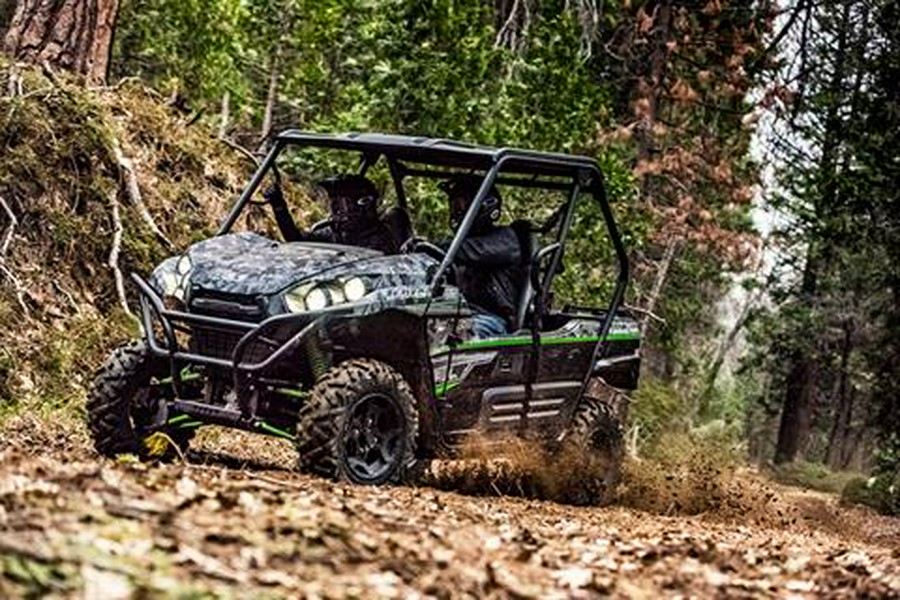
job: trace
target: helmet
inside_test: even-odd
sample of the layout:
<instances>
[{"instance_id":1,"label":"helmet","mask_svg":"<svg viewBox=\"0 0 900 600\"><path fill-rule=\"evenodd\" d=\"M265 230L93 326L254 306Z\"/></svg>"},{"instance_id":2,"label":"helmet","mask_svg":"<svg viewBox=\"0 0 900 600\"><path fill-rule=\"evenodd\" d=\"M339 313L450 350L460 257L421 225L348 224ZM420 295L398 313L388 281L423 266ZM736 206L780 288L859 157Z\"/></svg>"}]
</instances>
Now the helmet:
<instances>
[{"instance_id":1,"label":"helmet","mask_svg":"<svg viewBox=\"0 0 900 600\"><path fill-rule=\"evenodd\" d=\"M331 221L335 229L341 231L356 230L378 219L379 192L373 182L361 175L341 175L320 181L318 185L328 194L331 214Z\"/></svg>"},{"instance_id":2,"label":"helmet","mask_svg":"<svg viewBox=\"0 0 900 600\"><path fill-rule=\"evenodd\" d=\"M482 176L468 174L457 176L440 186L448 195L450 203L450 210L451 224L454 228L459 226L482 184L484 179ZM496 187L492 186L482 202L474 225L475 229L482 229L496 222L500 217L502 205L502 199Z\"/></svg>"}]
</instances>

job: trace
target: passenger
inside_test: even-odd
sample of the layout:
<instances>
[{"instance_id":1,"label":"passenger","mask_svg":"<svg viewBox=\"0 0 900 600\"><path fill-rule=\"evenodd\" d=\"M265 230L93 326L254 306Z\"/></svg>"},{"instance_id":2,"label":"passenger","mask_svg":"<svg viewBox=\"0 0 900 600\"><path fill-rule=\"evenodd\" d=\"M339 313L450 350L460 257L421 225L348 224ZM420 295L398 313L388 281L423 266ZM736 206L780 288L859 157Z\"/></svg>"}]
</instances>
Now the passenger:
<instances>
[{"instance_id":1,"label":"passenger","mask_svg":"<svg viewBox=\"0 0 900 600\"><path fill-rule=\"evenodd\" d=\"M484 199L475 221L454 260L458 276L457 285L474 311L473 322L473 334L479 338L505 336L514 318L518 295L516 287L521 265L521 248L517 236L511 227L495 225L501 214L502 200L496 188L492 188ZM482 176L464 175L452 179L445 187L450 203L451 224L455 232L462 221L482 182Z\"/></svg>"},{"instance_id":2,"label":"passenger","mask_svg":"<svg viewBox=\"0 0 900 600\"><path fill-rule=\"evenodd\" d=\"M318 185L325 191L329 198L330 218L327 225L314 231L303 232L295 225L279 186L274 186L265 192L267 199L272 205L279 228L286 241L299 241L333 243L365 247L389 254L397 253L400 245L387 225L381 220L378 210L380 198L376 186L368 179L359 175L343 175L320 181Z\"/></svg>"}]
</instances>

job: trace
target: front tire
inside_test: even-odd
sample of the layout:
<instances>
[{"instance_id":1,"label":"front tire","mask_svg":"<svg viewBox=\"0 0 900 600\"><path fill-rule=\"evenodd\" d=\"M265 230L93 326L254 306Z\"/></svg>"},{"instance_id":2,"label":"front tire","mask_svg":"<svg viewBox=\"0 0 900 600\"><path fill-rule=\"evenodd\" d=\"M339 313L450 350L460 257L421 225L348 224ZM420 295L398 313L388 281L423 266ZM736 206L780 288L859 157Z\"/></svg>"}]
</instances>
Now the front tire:
<instances>
[{"instance_id":1,"label":"front tire","mask_svg":"<svg viewBox=\"0 0 900 600\"><path fill-rule=\"evenodd\" d=\"M170 460L185 452L194 433L193 428L180 428L166 425L154 427L157 416L166 409L163 404L171 394L171 386L153 383L167 375L167 364L152 355L143 341L132 341L120 346L113 351L98 371L90 389L87 402L88 424L96 450L104 456L113 457L123 454L135 454L142 460Z\"/></svg>"},{"instance_id":2,"label":"front tire","mask_svg":"<svg viewBox=\"0 0 900 600\"><path fill-rule=\"evenodd\" d=\"M307 403L301 408L297 428L296 446L299 453L299 467L301 471L320 475L331 479L369 485L392 483L413 483L421 471L422 463L415 457L418 421L415 397L402 375L385 363L368 359L352 359L335 366L324 375L314 388Z\"/></svg>"}]
</instances>

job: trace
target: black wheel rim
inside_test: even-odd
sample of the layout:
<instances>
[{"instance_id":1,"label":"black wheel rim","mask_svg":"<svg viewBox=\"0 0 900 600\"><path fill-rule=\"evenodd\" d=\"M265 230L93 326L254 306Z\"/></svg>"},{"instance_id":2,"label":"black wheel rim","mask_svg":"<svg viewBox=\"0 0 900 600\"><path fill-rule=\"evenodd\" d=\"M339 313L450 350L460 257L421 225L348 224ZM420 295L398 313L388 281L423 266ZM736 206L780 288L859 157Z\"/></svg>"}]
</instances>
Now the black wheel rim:
<instances>
[{"instance_id":1,"label":"black wheel rim","mask_svg":"<svg viewBox=\"0 0 900 600\"><path fill-rule=\"evenodd\" d=\"M397 467L404 451L404 440L405 424L401 413L394 400L385 394L373 393L363 397L352 406L347 424L344 446L344 461L351 479L359 483L378 483L384 481Z\"/></svg>"},{"instance_id":2,"label":"black wheel rim","mask_svg":"<svg viewBox=\"0 0 900 600\"><path fill-rule=\"evenodd\" d=\"M155 440L156 432L163 431L164 423L162 419L165 402L165 395L160 387L149 380L146 386L136 389L131 399L129 410L129 419L139 446L138 452L153 457L162 456L169 444L169 439Z\"/></svg>"},{"instance_id":3,"label":"black wheel rim","mask_svg":"<svg viewBox=\"0 0 900 600\"><path fill-rule=\"evenodd\" d=\"M162 400L161 396L155 388L148 386L137 389L132 397L130 405L129 416L134 430L138 436L146 433L153 428L155 418L160 408Z\"/></svg>"}]
</instances>

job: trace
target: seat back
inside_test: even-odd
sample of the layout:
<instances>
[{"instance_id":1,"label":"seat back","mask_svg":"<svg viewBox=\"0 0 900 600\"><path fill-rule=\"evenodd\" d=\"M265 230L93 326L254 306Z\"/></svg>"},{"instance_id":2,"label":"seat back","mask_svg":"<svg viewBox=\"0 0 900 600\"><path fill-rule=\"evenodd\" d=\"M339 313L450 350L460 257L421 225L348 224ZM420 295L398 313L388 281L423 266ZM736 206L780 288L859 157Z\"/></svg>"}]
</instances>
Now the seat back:
<instances>
[{"instance_id":1,"label":"seat back","mask_svg":"<svg viewBox=\"0 0 900 600\"><path fill-rule=\"evenodd\" d=\"M534 257L539 250L539 243L537 235L531 222L527 220L516 220L509 225L517 236L521 252L521 263L516 283L518 295L513 326L513 332L525 328L529 309L535 293L530 278L530 272Z\"/></svg>"},{"instance_id":2,"label":"seat back","mask_svg":"<svg viewBox=\"0 0 900 600\"><path fill-rule=\"evenodd\" d=\"M412 230L411 221L406 210L399 206L393 206L382 214L381 220L388 229L396 241L398 247L408 240L412 237Z\"/></svg>"}]
</instances>

